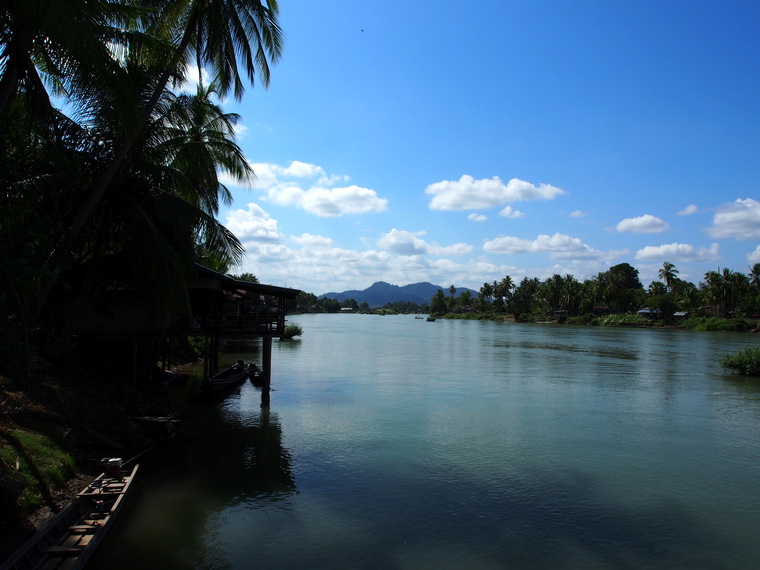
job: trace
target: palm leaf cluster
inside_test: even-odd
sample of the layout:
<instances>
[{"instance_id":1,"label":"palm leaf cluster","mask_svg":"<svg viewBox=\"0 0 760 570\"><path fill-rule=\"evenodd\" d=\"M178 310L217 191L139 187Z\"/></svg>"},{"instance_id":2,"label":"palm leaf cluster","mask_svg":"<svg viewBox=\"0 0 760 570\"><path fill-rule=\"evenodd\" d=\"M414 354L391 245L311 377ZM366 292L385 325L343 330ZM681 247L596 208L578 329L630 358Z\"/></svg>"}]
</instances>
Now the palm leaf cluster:
<instances>
[{"instance_id":1,"label":"palm leaf cluster","mask_svg":"<svg viewBox=\"0 0 760 570\"><path fill-rule=\"evenodd\" d=\"M228 204L232 197L218 175L223 170L244 184L254 175L235 139L234 128L239 116L225 112L218 102L231 93L240 99L246 86L257 80L268 87L271 65L279 59L283 47L276 0L0 0L0 274L0 310L5 335L14 331L26 337L53 316L56 297L75 288L82 297L93 296L103 285L103 260L119 258L129 286L152 292L156 305L177 310L187 306L187 281L197 258L222 269L240 261L244 250L239 242L216 218L221 204ZM195 94L177 93L192 65L204 70Z\"/></svg>"}]
</instances>

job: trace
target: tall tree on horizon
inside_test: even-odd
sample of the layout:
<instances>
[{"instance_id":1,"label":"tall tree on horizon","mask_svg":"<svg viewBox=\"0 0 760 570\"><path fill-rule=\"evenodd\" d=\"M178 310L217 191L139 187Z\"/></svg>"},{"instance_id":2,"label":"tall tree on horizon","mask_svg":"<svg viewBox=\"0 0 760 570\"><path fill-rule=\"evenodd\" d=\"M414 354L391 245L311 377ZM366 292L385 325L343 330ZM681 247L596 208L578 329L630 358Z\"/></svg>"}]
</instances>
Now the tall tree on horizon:
<instances>
[{"instance_id":1,"label":"tall tree on horizon","mask_svg":"<svg viewBox=\"0 0 760 570\"><path fill-rule=\"evenodd\" d=\"M665 285L669 293L673 293L674 286L677 281L679 272L673 263L667 261L663 263L663 267L658 272L658 277Z\"/></svg>"}]
</instances>

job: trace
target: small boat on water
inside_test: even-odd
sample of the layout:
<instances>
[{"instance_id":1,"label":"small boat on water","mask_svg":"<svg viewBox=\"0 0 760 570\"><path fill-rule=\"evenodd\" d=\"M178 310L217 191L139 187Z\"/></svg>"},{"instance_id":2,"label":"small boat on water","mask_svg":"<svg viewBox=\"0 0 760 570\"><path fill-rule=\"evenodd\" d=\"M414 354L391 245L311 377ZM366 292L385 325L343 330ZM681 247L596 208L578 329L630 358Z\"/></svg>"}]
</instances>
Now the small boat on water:
<instances>
[{"instance_id":1,"label":"small boat on water","mask_svg":"<svg viewBox=\"0 0 760 570\"><path fill-rule=\"evenodd\" d=\"M215 375L208 378L208 384L211 389L216 390L221 390L236 387L243 383L253 371L252 364L247 364L240 359L237 363L221 371Z\"/></svg>"},{"instance_id":2,"label":"small boat on water","mask_svg":"<svg viewBox=\"0 0 760 570\"><path fill-rule=\"evenodd\" d=\"M106 471L94 480L70 503L33 536L10 558L0 566L0 570L63 569L82 569L106 533L121 508L136 476L139 465L135 465L133 469L125 473L121 472L121 459L109 459Z\"/></svg>"}]
</instances>

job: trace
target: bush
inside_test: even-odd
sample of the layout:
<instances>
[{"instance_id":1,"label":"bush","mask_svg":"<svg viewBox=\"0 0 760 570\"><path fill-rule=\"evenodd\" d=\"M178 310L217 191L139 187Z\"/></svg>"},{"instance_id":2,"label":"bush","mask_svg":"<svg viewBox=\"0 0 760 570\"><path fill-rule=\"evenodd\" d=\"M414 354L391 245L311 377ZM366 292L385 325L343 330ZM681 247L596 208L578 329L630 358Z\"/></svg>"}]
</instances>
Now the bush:
<instances>
[{"instance_id":1,"label":"bush","mask_svg":"<svg viewBox=\"0 0 760 570\"><path fill-rule=\"evenodd\" d=\"M644 326L652 324L648 319L637 314L613 314L595 319L595 325L611 327L616 326Z\"/></svg>"},{"instance_id":2,"label":"bush","mask_svg":"<svg viewBox=\"0 0 760 570\"><path fill-rule=\"evenodd\" d=\"M303 331L300 325L293 323L294 324L289 324L285 326L284 331L283 338L287 340L291 340L297 336L302 336Z\"/></svg>"},{"instance_id":3,"label":"bush","mask_svg":"<svg viewBox=\"0 0 760 570\"><path fill-rule=\"evenodd\" d=\"M729 355L724 355L721 359L721 365L725 368L742 375L760 376L760 348L748 348Z\"/></svg>"},{"instance_id":4,"label":"bush","mask_svg":"<svg viewBox=\"0 0 760 570\"><path fill-rule=\"evenodd\" d=\"M722 332L748 332L752 327L751 323L745 319L739 318L726 319L711 317L695 317L685 320L682 326L692 330Z\"/></svg>"}]
</instances>

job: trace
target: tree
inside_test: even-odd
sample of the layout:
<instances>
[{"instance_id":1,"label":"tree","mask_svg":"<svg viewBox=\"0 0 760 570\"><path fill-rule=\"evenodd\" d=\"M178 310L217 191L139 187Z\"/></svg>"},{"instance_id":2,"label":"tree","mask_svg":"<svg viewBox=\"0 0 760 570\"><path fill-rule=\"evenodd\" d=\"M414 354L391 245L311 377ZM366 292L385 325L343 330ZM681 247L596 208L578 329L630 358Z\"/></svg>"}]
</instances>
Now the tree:
<instances>
[{"instance_id":1,"label":"tree","mask_svg":"<svg viewBox=\"0 0 760 570\"><path fill-rule=\"evenodd\" d=\"M485 282L481 288L478 295L478 299L480 307L481 312L488 312L493 298L494 292L494 287L492 283Z\"/></svg>"},{"instance_id":2,"label":"tree","mask_svg":"<svg viewBox=\"0 0 760 570\"><path fill-rule=\"evenodd\" d=\"M430 306L430 315L441 315L446 313L447 302L444 294L442 290L438 289L431 299Z\"/></svg>"},{"instance_id":3,"label":"tree","mask_svg":"<svg viewBox=\"0 0 760 570\"><path fill-rule=\"evenodd\" d=\"M460 308L466 308L470 306L472 301L472 294L469 290L465 290L459 295L458 299L458 303L455 304L454 310L456 310L457 306Z\"/></svg>"},{"instance_id":4,"label":"tree","mask_svg":"<svg viewBox=\"0 0 760 570\"><path fill-rule=\"evenodd\" d=\"M662 270L661 268L658 273L658 277L663 281L666 287L668 292L672 293L674 290L674 285L677 281L677 276L679 272L672 263L666 261L663 264Z\"/></svg>"},{"instance_id":5,"label":"tree","mask_svg":"<svg viewBox=\"0 0 760 570\"><path fill-rule=\"evenodd\" d=\"M752 286L756 288L760 288L760 263L754 263L750 268L749 276L749 281Z\"/></svg>"},{"instance_id":6,"label":"tree","mask_svg":"<svg viewBox=\"0 0 760 570\"><path fill-rule=\"evenodd\" d=\"M238 63L243 62L248 80L253 84L256 74L268 87L270 75L268 58L273 62L279 59L282 47L282 34L277 21L279 8L276 0L271 0L265 5L259 0L160 0L159 10L142 13L146 31L156 41L137 43L126 50L125 67L143 66L144 76L142 92L150 95L145 103L135 108L132 120L122 121L122 128L108 165L101 173L88 198L81 204L76 216L56 247L47 264L56 267L74 244L105 194L157 108L168 84L183 79L190 53L200 65L209 65L213 71L214 81L222 97L232 89L236 98L240 98L244 90ZM51 286L46 286L40 293L40 303L44 302ZM167 50L157 50L155 46L169 46ZM181 38L177 44L172 43L173 38ZM96 100L89 103L97 106Z\"/></svg>"},{"instance_id":7,"label":"tree","mask_svg":"<svg viewBox=\"0 0 760 570\"><path fill-rule=\"evenodd\" d=\"M76 99L86 90L94 78L102 80L113 72L116 66L111 49L120 44L124 36L121 32L130 15L137 13L123 2L92 2L85 0L5 0L1 10L3 18L0 33L0 120L5 123L13 100L20 92L38 110L50 111L51 106L45 83L51 85L55 95L64 95Z\"/></svg>"},{"instance_id":8,"label":"tree","mask_svg":"<svg viewBox=\"0 0 760 570\"><path fill-rule=\"evenodd\" d=\"M657 281L653 281L650 285L648 289L648 296L662 296L668 293L667 287L664 283Z\"/></svg>"},{"instance_id":9,"label":"tree","mask_svg":"<svg viewBox=\"0 0 760 570\"><path fill-rule=\"evenodd\" d=\"M515 287L511 277L508 275L498 282L494 282L493 288L498 310L500 311L507 307L512 290Z\"/></svg>"},{"instance_id":10,"label":"tree","mask_svg":"<svg viewBox=\"0 0 760 570\"><path fill-rule=\"evenodd\" d=\"M537 306L535 302L541 285L540 281L536 278L526 278L522 280L513 293L511 308L513 314L516 320L522 320L527 319Z\"/></svg>"},{"instance_id":11,"label":"tree","mask_svg":"<svg viewBox=\"0 0 760 570\"><path fill-rule=\"evenodd\" d=\"M232 277L238 280L243 281L254 283L259 283L259 280L254 274L246 272L239 275L233 275Z\"/></svg>"}]
</instances>

